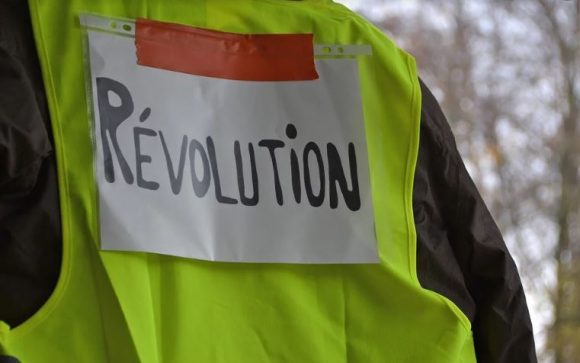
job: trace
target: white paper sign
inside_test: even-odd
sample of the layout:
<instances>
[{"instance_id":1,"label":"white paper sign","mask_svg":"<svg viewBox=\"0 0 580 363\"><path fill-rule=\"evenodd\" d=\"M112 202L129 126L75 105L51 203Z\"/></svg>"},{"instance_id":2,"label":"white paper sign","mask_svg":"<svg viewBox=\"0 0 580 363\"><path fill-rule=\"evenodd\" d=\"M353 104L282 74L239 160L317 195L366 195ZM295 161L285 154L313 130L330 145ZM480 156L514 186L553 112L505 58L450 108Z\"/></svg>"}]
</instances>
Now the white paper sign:
<instances>
[{"instance_id":1,"label":"white paper sign","mask_svg":"<svg viewBox=\"0 0 580 363\"><path fill-rule=\"evenodd\" d=\"M378 263L357 63L355 59L328 59L315 61L320 79L312 81L271 82L237 81L197 76L136 65L134 38L88 29L92 91L95 124L94 128L96 175L99 193L100 237L102 250L139 251L215 261L297 263Z\"/></svg>"}]
</instances>

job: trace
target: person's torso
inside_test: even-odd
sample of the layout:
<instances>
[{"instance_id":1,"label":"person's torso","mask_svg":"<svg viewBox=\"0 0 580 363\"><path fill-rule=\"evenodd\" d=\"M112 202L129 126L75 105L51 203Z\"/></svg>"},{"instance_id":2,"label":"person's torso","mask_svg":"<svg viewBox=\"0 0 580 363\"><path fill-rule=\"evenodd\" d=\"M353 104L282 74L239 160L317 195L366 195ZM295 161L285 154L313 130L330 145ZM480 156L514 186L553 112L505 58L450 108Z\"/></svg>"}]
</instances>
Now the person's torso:
<instances>
[{"instance_id":1,"label":"person's torso","mask_svg":"<svg viewBox=\"0 0 580 363\"><path fill-rule=\"evenodd\" d=\"M377 30L342 7L322 1L278 1L272 0L171 2L31 1L31 12L49 100L58 160L64 239L63 266L58 286L48 302L30 320L6 333L0 345L23 362L61 361L77 362L475 362L469 321L450 300L420 287L415 270L415 236L411 202L413 175L418 145L420 96L414 61ZM296 34L313 34L314 54L300 53L305 38ZM294 34L268 39L243 34ZM197 27L225 33L199 32Z\"/></svg>"}]
</instances>

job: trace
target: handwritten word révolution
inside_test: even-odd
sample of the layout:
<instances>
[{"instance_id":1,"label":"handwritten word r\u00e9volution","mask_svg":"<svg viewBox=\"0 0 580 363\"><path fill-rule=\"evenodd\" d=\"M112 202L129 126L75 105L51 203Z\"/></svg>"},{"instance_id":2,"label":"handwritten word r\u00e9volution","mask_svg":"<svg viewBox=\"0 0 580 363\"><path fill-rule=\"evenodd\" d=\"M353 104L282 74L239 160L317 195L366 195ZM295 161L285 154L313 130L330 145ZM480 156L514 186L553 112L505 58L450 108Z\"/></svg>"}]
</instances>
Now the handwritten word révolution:
<instances>
[{"instance_id":1,"label":"handwritten word r\u00e9volution","mask_svg":"<svg viewBox=\"0 0 580 363\"><path fill-rule=\"evenodd\" d=\"M113 161L113 151L125 182L149 190L157 190L160 186L159 181L147 180L143 174L143 165L154 162L152 156L143 152L142 141L146 138L156 138L161 145L169 183L173 194L180 194L183 184L185 164L189 160L191 185L196 196L200 198L206 197L212 185L216 201L223 204L241 204L247 206L256 206L260 201L259 172L266 172L256 166L256 152L267 152L270 159L274 182L275 199L278 205L283 206L289 191L284 190L285 185L280 177L280 167L290 167L291 182L292 195L295 203L301 203L303 190L309 204L313 207L321 207L327 199L328 204L333 210L339 206L339 190L345 204L351 211L359 211L361 204L358 180L356 152L354 143L348 143L348 155L350 188L340 154L336 146L329 142L323 147L310 140L300 151L290 147L289 153L290 165L281 161L279 154L285 151L286 144L284 140L266 139L247 143L247 148L237 139L233 144L233 155L235 160L238 191L238 196L228 196L223 193L217 156L218 150L223 151L210 135L201 140L182 135L178 156L172 155L163 131L139 126L133 127L133 145L135 152L134 168L131 167L123 152L124 145L120 145L117 135L118 127L131 117L135 109L133 99L127 87L121 83L110 78L98 77L96 81L100 127L100 136L103 152L104 174L107 182L115 183L116 179ZM295 125L291 123L286 125L286 135L289 140L297 139L298 131ZM146 121L152 110L146 107L139 117L140 122ZM242 155L243 149L247 149L249 165L244 165ZM244 170L249 167L251 180L248 184L244 177ZM110 92L114 94L121 100L113 104L109 97ZM311 170L311 161L315 161L316 171ZM322 157L324 148L326 157Z\"/></svg>"}]
</instances>

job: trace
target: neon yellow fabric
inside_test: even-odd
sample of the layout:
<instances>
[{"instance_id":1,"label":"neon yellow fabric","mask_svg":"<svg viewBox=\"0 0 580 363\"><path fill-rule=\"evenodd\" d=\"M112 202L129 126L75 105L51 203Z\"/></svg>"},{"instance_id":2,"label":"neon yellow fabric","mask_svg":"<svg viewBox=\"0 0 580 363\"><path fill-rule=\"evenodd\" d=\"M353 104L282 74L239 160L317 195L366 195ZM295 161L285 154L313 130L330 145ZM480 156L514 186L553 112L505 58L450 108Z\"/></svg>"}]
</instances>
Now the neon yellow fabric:
<instances>
[{"instance_id":1,"label":"neon yellow fabric","mask_svg":"<svg viewBox=\"0 0 580 363\"><path fill-rule=\"evenodd\" d=\"M360 362L475 362L469 321L448 299L420 287L415 272L416 239L412 211L412 184L418 147L420 96L414 59L399 49L379 31L342 6L326 1L242 0L160 1L30 0L31 13L48 96L57 152L64 240L63 266L56 290L41 310L25 323L0 336L0 346L26 363L45 362ZM371 44L374 56L360 57L359 64L376 223L381 265L314 265L217 263L140 253L104 252L98 251L96 194L89 118L86 105L82 34L78 19L80 13L129 18L141 17L237 33L313 33L317 44Z\"/></svg>"}]
</instances>

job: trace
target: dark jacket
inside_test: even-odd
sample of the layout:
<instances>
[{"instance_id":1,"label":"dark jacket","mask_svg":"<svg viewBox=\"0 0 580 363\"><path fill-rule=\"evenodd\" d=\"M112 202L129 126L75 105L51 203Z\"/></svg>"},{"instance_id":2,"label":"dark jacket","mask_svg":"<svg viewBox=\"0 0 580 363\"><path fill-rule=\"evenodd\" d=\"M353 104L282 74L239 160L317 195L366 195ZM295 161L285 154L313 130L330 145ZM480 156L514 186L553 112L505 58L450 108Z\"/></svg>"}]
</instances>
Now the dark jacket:
<instances>
[{"instance_id":1,"label":"dark jacket","mask_svg":"<svg viewBox=\"0 0 580 363\"><path fill-rule=\"evenodd\" d=\"M417 258L418 276L423 287L437 292L449 298L465 313L472 324L478 362L535 362L536 358L532 328L524 294L517 270L497 227L466 170L458 151L450 128L437 102L425 85L421 83L423 99L421 117L420 146L414 184L413 205L418 239ZM52 143L50 122L26 1L0 0L0 319L13 326L20 324L34 313L50 295L59 276L61 255L61 234L56 166Z\"/></svg>"}]
</instances>

